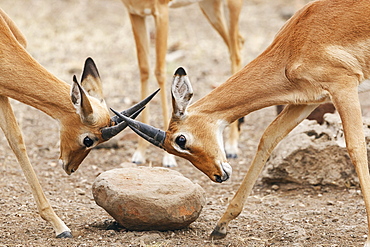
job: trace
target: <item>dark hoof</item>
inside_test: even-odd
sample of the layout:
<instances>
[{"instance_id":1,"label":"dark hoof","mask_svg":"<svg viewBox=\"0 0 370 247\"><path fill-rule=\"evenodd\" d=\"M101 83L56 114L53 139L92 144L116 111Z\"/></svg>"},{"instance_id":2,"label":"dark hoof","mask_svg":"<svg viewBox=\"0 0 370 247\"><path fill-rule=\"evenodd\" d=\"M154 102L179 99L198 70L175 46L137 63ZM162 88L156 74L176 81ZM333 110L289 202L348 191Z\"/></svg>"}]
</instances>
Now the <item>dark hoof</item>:
<instances>
[{"instance_id":1,"label":"dark hoof","mask_svg":"<svg viewBox=\"0 0 370 247\"><path fill-rule=\"evenodd\" d=\"M55 237L57 238L73 238L73 237L70 231L67 231L63 232L60 234Z\"/></svg>"},{"instance_id":2,"label":"dark hoof","mask_svg":"<svg viewBox=\"0 0 370 247\"><path fill-rule=\"evenodd\" d=\"M228 159L234 159L238 158L238 155L236 154L231 154L227 153L226 156Z\"/></svg>"},{"instance_id":3,"label":"dark hoof","mask_svg":"<svg viewBox=\"0 0 370 247\"><path fill-rule=\"evenodd\" d=\"M221 239L226 237L227 233L224 233L220 232L218 227L216 225L216 227L212 232L210 236L211 239Z\"/></svg>"}]
</instances>

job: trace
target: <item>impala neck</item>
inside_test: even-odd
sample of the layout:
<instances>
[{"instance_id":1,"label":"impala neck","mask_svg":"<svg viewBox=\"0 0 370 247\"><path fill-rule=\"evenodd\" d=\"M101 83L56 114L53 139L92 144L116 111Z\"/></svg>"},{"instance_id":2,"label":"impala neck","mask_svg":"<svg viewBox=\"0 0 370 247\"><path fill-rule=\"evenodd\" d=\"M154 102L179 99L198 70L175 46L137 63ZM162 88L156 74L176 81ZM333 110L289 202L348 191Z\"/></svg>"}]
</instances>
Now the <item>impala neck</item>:
<instances>
[{"instance_id":1,"label":"impala neck","mask_svg":"<svg viewBox=\"0 0 370 247\"><path fill-rule=\"evenodd\" d=\"M50 73L34 60L23 48L18 45L9 46L9 44L5 45L0 44L0 74L0 95L12 98L36 108L44 112L54 118L62 121L67 115L70 117L72 112L77 116L76 112L70 99L70 85L58 79Z\"/></svg>"},{"instance_id":2,"label":"impala neck","mask_svg":"<svg viewBox=\"0 0 370 247\"><path fill-rule=\"evenodd\" d=\"M230 123L256 110L273 105L288 103L284 100L283 93L288 83L284 74L285 72L284 67L279 68L273 65L281 66L282 62L274 61L273 53L266 52L258 57L246 66L240 71L236 73L225 82L204 97L193 104L189 109L189 115L192 112L202 113L217 120L224 120Z\"/></svg>"}]
</instances>

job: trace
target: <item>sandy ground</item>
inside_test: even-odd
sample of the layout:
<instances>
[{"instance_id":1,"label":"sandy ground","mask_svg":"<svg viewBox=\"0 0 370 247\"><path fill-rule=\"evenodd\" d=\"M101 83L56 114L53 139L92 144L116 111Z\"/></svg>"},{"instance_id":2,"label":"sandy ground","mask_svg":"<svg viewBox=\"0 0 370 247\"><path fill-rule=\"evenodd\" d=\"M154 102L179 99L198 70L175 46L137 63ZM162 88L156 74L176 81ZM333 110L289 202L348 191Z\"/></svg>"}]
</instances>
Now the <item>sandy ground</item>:
<instances>
[{"instance_id":1,"label":"sandy ground","mask_svg":"<svg viewBox=\"0 0 370 247\"><path fill-rule=\"evenodd\" d=\"M199 219L186 229L166 232L130 232L116 226L113 219L93 201L91 186L97 175L104 171L121 167L122 163L130 160L137 142L136 136L128 129L117 137L119 147L114 149L97 149L92 151L74 175L68 177L57 163L59 152L59 142L57 122L35 109L13 101L13 105L24 134L29 156L46 194L57 213L73 231L74 239L55 239L51 226L42 220L36 211L35 204L22 172L6 142L4 135L0 132L0 246L181 246L362 246L367 234L365 210L360 191L356 188L340 188L321 186L302 187L294 184L281 184L276 187L258 182L246 204L243 213L230 225L230 233L225 239L214 241L208 239L209 235L240 183L248 168L263 130L276 114L274 108L264 109L246 116L246 122L243 126L240 147L242 154L238 159L230 161L234 170L232 179L227 183L215 184L185 160L178 159L179 166L174 168L204 188L207 194L207 202ZM94 1L90 0L1 0L0 5L13 19L28 39L28 50L44 67L70 84L73 74L80 75L84 60L89 56L93 57L98 67L103 83L108 106L123 110L139 99L139 76L131 27L127 13L122 3L117 0ZM192 81L196 100L212 90L212 86L222 83L231 74L227 50L221 39L209 25L196 4L188 7L171 10L170 19L168 82L177 66L185 66ZM243 51L243 65L252 60L269 44L277 31L285 23L284 15L295 9L295 3L287 0L245 0L240 22L241 32L246 39ZM160 166L162 153L158 148L149 147L147 165ZM159 99L154 99L150 108L153 113L152 124L161 127ZM366 96L362 96L365 116L369 114ZM153 75L150 87L153 92L157 87ZM150 30L153 31L153 20L149 19Z\"/></svg>"}]
</instances>

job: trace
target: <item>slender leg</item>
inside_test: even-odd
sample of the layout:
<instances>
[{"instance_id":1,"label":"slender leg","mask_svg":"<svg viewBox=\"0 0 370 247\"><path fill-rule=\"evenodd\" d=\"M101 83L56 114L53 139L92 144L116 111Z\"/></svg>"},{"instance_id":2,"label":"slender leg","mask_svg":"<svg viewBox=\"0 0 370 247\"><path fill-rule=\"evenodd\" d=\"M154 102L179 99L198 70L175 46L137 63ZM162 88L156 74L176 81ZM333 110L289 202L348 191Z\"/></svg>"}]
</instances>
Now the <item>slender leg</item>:
<instances>
[{"instance_id":1,"label":"slender leg","mask_svg":"<svg viewBox=\"0 0 370 247\"><path fill-rule=\"evenodd\" d=\"M228 0L227 4L229 11L229 49L231 64L231 70L232 74L236 73L241 67L241 50L244 43L244 39L242 37L239 32L239 18L243 2L242 0ZM236 158L238 153L238 144L240 133L240 128L241 120L233 122L230 127L230 133L228 138L225 144L225 148L228 158Z\"/></svg>"},{"instance_id":2,"label":"slender leg","mask_svg":"<svg viewBox=\"0 0 370 247\"><path fill-rule=\"evenodd\" d=\"M365 246L370 247L370 179L367 156L367 151L365 139L363 131L363 124L360 103L359 101L357 88L353 88L352 90L339 90L331 92L334 105L340 115L342 121L345 137L347 149L352 162L358 175L367 213L368 229L368 237Z\"/></svg>"},{"instance_id":3,"label":"slender leg","mask_svg":"<svg viewBox=\"0 0 370 247\"><path fill-rule=\"evenodd\" d=\"M232 75L239 70L241 66L241 56L240 52L243 42L240 34L239 33L239 17L242 5L242 0L228 0L227 4L229 11L229 27L226 25L224 9L223 8L223 2L220 0L204 0L199 3L201 9L204 14L213 27L220 35L223 39L228 48L230 56L231 65L231 69ZM229 137L225 143L225 150L228 158L237 158L238 150L238 143L240 132L240 121L234 121L230 126Z\"/></svg>"},{"instance_id":4,"label":"slender leg","mask_svg":"<svg viewBox=\"0 0 370 247\"><path fill-rule=\"evenodd\" d=\"M228 0L227 4L229 15L229 25L227 26L225 19L225 15L223 6L223 2L220 0L204 0L199 3L201 10L215 30L219 33L222 38L227 46L229 51L231 63L231 73L233 74L237 72L241 67L241 56L240 51L244 43L244 39L242 37L239 32L239 18L242 6L243 0Z\"/></svg>"},{"instance_id":5,"label":"slender leg","mask_svg":"<svg viewBox=\"0 0 370 247\"><path fill-rule=\"evenodd\" d=\"M228 0L227 5L229 9L229 33L230 41L229 46L230 52L231 68L232 74L236 73L241 67L241 54L240 52L244 43L244 39L243 38L239 32L239 18L242 7L243 1L241 0Z\"/></svg>"},{"instance_id":6,"label":"slender leg","mask_svg":"<svg viewBox=\"0 0 370 247\"><path fill-rule=\"evenodd\" d=\"M156 28L156 61L155 74L158 84L160 88L161 100L163 119L163 123L164 129L167 129L170 119L168 106L168 102L166 84L166 56L167 48L168 26L169 17L168 14L168 3L158 5L159 14L154 16ZM162 165L166 167L172 167L177 166L175 158L172 154L165 152L163 158Z\"/></svg>"},{"instance_id":7,"label":"slender leg","mask_svg":"<svg viewBox=\"0 0 370 247\"><path fill-rule=\"evenodd\" d=\"M228 48L230 53L230 39L229 34L224 15L224 11L222 3L222 0L204 0L198 3L203 13L206 17L207 19L213 27L220 35L224 41Z\"/></svg>"},{"instance_id":8,"label":"slender leg","mask_svg":"<svg viewBox=\"0 0 370 247\"><path fill-rule=\"evenodd\" d=\"M130 14L130 18L136 46L138 63L140 72L141 86L141 99L144 99L148 94L148 83L150 70L149 65L149 40L147 35L147 31L145 23L145 17L140 16L132 14ZM144 139L140 138L138 140L138 146L132 158L133 163L141 164L145 162L145 153L148 143ZM141 114L142 122L149 123L149 112L147 107Z\"/></svg>"},{"instance_id":9,"label":"slender leg","mask_svg":"<svg viewBox=\"0 0 370 247\"><path fill-rule=\"evenodd\" d=\"M234 122L230 124L229 129L229 135L225 142L225 148L226 156L228 159L232 158L234 159L238 157L239 147L238 149L238 144L240 133L240 125L238 121L234 121Z\"/></svg>"},{"instance_id":10,"label":"slender leg","mask_svg":"<svg viewBox=\"0 0 370 247\"><path fill-rule=\"evenodd\" d=\"M21 132L15 118L14 113L7 97L0 96L0 126L4 132L10 146L15 154L27 180L31 188L34 197L36 202L37 207L41 217L45 220L49 222L53 227L57 237L62 238L68 238L72 237L71 231L60 218L56 215L47 199L44 194L34 171L27 155L25 146Z\"/></svg>"},{"instance_id":11,"label":"slender leg","mask_svg":"<svg viewBox=\"0 0 370 247\"><path fill-rule=\"evenodd\" d=\"M287 105L281 113L268 127L261 138L256 155L236 194L230 202L225 212L217 224L211 235L212 238L222 238L226 236L229 222L237 217L242 211L244 204L252 189L261 171L272 151L281 140L304 119L309 115L311 111L315 109L318 105Z\"/></svg>"}]
</instances>

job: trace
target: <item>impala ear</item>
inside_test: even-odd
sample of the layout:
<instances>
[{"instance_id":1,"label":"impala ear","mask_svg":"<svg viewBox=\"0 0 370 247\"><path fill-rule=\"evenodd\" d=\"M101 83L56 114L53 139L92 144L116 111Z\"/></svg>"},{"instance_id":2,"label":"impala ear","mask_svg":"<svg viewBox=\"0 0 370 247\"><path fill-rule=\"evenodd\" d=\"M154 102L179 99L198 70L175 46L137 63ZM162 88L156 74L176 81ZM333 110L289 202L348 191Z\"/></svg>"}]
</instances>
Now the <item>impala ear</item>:
<instances>
[{"instance_id":1,"label":"impala ear","mask_svg":"<svg viewBox=\"0 0 370 247\"><path fill-rule=\"evenodd\" d=\"M89 95L98 99L101 103L105 103L104 100L102 86L99 73L97 68L92 58L90 58L90 57L86 59L81 80L81 85L84 89Z\"/></svg>"},{"instance_id":2,"label":"impala ear","mask_svg":"<svg viewBox=\"0 0 370 247\"><path fill-rule=\"evenodd\" d=\"M82 87L80 85L77 80L76 76L74 76L73 79L73 83L71 93L71 98L72 102L76 109L77 114L79 114L83 122L90 122L92 121L93 113L93 109L86 93Z\"/></svg>"},{"instance_id":3,"label":"impala ear","mask_svg":"<svg viewBox=\"0 0 370 247\"><path fill-rule=\"evenodd\" d=\"M171 91L172 95L173 115L176 117L180 118L186 115L186 110L193 96L193 90L191 84L185 71L182 67L179 67L175 72L173 79Z\"/></svg>"}]
</instances>

